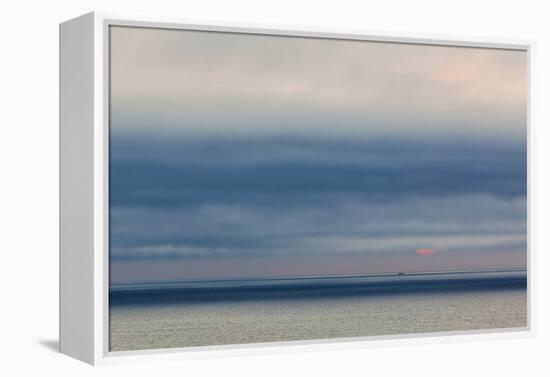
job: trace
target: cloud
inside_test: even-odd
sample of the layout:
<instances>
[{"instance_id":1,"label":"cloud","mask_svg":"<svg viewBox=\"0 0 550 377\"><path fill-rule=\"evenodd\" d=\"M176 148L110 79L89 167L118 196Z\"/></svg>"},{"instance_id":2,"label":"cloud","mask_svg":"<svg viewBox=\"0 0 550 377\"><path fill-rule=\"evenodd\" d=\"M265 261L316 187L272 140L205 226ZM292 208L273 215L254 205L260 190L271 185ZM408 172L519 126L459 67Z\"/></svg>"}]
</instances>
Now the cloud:
<instances>
[{"instance_id":1,"label":"cloud","mask_svg":"<svg viewBox=\"0 0 550 377\"><path fill-rule=\"evenodd\" d=\"M149 245L130 247L115 247L111 255L111 259L115 261L128 260L155 259L193 258L198 257L203 257L222 256L228 254L232 254L232 250L225 248L212 248L196 246L165 244L158 245Z\"/></svg>"},{"instance_id":2,"label":"cloud","mask_svg":"<svg viewBox=\"0 0 550 377\"><path fill-rule=\"evenodd\" d=\"M383 237L361 236L318 236L301 240L298 243L300 249L309 250L324 250L335 253L344 252L408 252L415 249L420 245L430 244L441 251L454 251L477 249L481 251L487 247L494 248L523 245L526 243L526 235L522 234L499 234L477 235L470 234L464 235L452 235L438 234L427 236L401 236Z\"/></svg>"},{"instance_id":3,"label":"cloud","mask_svg":"<svg viewBox=\"0 0 550 377\"><path fill-rule=\"evenodd\" d=\"M416 197L441 197L462 195L486 194L509 199L526 196L526 160L525 145L520 143L500 143L488 140L467 140L440 138L419 140L381 139L375 141L346 138L334 139L292 139L288 137L270 138L241 138L203 140L190 138L154 139L138 137L121 139L114 137L111 142L111 206L192 207L205 204L218 205L248 203L266 207L284 205L316 207L344 199L367 202L384 202Z\"/></svg>"},{"instance_id":4,"label":"cloud","mask_svg":"<svg viewBox=\"0 0 550 377\"><path fill-rule=\"evenodd\" d=\"M328 271L327 265L334 265L335 271L352 271L354 258L369 258L368 268L374 270L414 268L416 262L406 256L427 245L437 250L439 258L431 268L470 267L460 258L475 259L484 267L516 265L526 251L526 169L524 145L476 139L472 140L441 138L407 140L386 138L375 141L342 137L334 139L281 136L277 138L165 138L160 136L145 138L138 134L131 137L113 137L111 147L111 167L110 256L114 263L150 261L187 261L192 266L200 264L195 273L185 267L189 274L210 274L224 267L220 274L252 273L243 261L263 259L262 265L283 258L289 263L304 264L304 270L288 267L288 271ZM271 271L267 266L257 271Z\"/></svg>"},{"instance_id":5,"label":"cloud","mask_svg":"<svg viewBox=\"0 0 550 377\"><path fill-rule=\"evenodd\" d=\"M110 278L141 279L147 277L266 274L333 273L416 269L475 268L479 266L513 266L525 263L527 174L526 133L527 61L524 51L367 42L121 27L111 28L110 179L110 257L116 266ZM419 258L414 250L438 250L429 258Z\"/></svg>"},{"instance_id":6,"label":"cloud","mask_svg":"<svg viewBox=\"0 0 550 377\"><path fill-rule=\"evenodd\" d=\"M267 243L261 248L247 248L213 247L181 245L150 245L124 248L118 247L113 248L111 257L113 261L130 260L156 259L209 258L255 256L266 254L273 256L289 255L316 255L321 258L325 256L347 258L350 253L366 253L373 254L385 253L386 255L407 253L415 249L415 246L428 243L435 245L442 252L462 252L474 250L480 253L491 251L522 250L526 245L526 235L522 234L505 235L501 234L491 234L487 235L477 235L455 236L443 235L394 237L348 236L339 235L292 237L281 242ZM430 255L435 253L434 249L428 248L416 249L416 253L422 255Z\"/></svg>"},{"instance_id":7,"label":"cloud","mask_svg":"<svg viewBox=\"0 0 550 377\"><path fill-rule=\"evenodd\" d=\"M317 132L331 133L335 130L365 134L394 132L412 134L428 134L443 128L464 134L485 132L501 137L525 131L527 88L527 54L522 51L320 39L120 27L112 27L111 32L111 116L118 128L166 130L182 133L209 131L213 133L270 133L274 129L307 132L313 120Z\"/></svg>"},{"instance_id":8,"label":"cloud","mask_svg":"<svg viewBox=\"0 0 550 377\"><path fill-rule=\"evenodd\" d=\"M443 252L456 253L473 250L499 259L499 253L506 251L524 252L526 244L525 200L518 199L510 201L487 196L464 196L438 199L414 199L391 203L338 202L326 207L299 207L269 208L250 205L217 206L207 205L185 210L158 208L115 208L111 210L111 258L116 259L200 258L204 257L237 258L254 256L295 255L340 256L344 258L351 253L393 253L402 254L429 245Z\"/></svg>"}]
</instances>

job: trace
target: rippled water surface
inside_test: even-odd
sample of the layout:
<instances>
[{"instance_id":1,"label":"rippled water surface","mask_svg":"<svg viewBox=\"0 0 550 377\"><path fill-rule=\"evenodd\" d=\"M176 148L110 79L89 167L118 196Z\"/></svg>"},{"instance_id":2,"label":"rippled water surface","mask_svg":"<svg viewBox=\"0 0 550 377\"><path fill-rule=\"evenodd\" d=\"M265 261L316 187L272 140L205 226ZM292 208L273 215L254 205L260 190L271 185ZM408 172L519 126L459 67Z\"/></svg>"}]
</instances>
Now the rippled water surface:
<instances>
[{"instance_id":1,"label":"rippled water surface","mask_svg":"<svg viewBox=\"0 0 550 377\"><path fill-rule=\"evenodd\" d=\"M110 310L110 347L111 351L231 344L349 337L498 328L523 327L527 326L527 296L525 288L502 288L496 289L483 289L412 292L405 292L390 294L369 294L305 296L291 297L215 300L170 300L158 303L149 302L126 304L112 304Z\"/></svg>"}]
</instances>

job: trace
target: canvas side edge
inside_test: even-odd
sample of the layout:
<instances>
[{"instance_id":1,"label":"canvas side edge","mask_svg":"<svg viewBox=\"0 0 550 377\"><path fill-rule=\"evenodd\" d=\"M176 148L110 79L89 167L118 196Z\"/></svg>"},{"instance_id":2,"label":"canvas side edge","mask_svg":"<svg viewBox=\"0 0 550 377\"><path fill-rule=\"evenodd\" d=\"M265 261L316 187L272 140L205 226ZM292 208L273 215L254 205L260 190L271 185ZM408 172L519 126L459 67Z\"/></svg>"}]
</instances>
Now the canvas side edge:
<instances>
[{"instance_id":1,"label":"canvas side edge","mask_svg":"<svg viewBox=\"0 0 550 377\"><path fill-rule=\"evenodd\" d=\"M94 214L93 210L94 200L94 69L94 14L90 13L60 24L59 32L60 54L59 56L60 124L60 238L59 260L60 266L59 286L60 294L59 308L60 322L60 352L88 363L94 364L94 237L93 228Z\"/></svg>"}]
</instances>

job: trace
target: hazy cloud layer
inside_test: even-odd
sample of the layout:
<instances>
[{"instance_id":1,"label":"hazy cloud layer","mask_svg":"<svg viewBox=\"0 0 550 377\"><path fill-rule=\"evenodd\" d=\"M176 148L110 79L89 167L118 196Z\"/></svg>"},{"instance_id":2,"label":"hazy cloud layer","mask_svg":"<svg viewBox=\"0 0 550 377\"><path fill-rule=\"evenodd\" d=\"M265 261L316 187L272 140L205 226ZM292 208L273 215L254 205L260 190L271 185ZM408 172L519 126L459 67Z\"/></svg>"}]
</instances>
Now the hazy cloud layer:
<instances>
[{"instance_id":1,"label":"hazy cloud layer","mask_svg":"<svg viewBox=\"0 0 550 377\"><path fill-rule=\"evenodd\" d=\"M295 139L287 138L265 139L245 139L177 140L125 139L120 141L115 137L112 142L111 165L111 199L118 205L185 207L207 204L247 203L267 207L279 205L308 206L329 204L346 200L373 202L395 201L406 197L440 197L469 194L488 194L504 198L511 198L526 195L526 159L525 146L500 144L490 140L478 141L437 139L417 141L409 140L380 140L376 141Z\"/></svg>"},{"instance_id":2,"label":"hazy cloud layer","mask_svg":"<svg viewBox=\"0 0 550 377\"><path fill-rule=\"evenodd\" d=\"M415 45L115 27L111 31L110 257L112 281L271 275L361 273L365 272L524 267L526 262L526 53L519 51ZM419 249L432 249L428 256L415 253Z\"/></svg>"},{"instance_id":3,"label":"hazy cloud layer","mask_svg":"<svg viewBox=\"0 0 550 377\"><path fill-rule=\"evenodd\" d=\"M303 258L303 269L291 268L304 274L320 272L313 266L337 265L336 271L342 273L357 272L358 258L379 258L376 263L363 261L363 272L378 272L378 268L424 269L408 259L418 248L435 248L440 262L432 268L458 269L473 266L480 268L525 266L526 244L526 165L524 145L497 143L487 140L425 139L421 141L381 140L275 138L168 139L113 138L111 158L111 258L115 265L135 261L158 260L185 261L180 278L227 276L245 274L278 273L282 270L250 266L243 270L236 268L245 259L281 260L285 259L290 263ZM213 272L212 265L229 263L223 271Z\"/></svg>"},{"instance_id":4,"label":"hazy cloud layer","mask_svg":"<svg viewBox=\"0 0 550 377\"><path fill-rule=\"evenodd\" d=\"M527 85L526 53L521 51L321 39L221 33L113 27L111 57L112 118L119 129L142 130L153 129L158 132L197 133L273 133L283 130L297 132L339 134L343 131L367 135L394 133L426 134L446 128L461 133L489 133L499 137L523 135L517 124L525 122Z\"/></svg>"}]
</instances>

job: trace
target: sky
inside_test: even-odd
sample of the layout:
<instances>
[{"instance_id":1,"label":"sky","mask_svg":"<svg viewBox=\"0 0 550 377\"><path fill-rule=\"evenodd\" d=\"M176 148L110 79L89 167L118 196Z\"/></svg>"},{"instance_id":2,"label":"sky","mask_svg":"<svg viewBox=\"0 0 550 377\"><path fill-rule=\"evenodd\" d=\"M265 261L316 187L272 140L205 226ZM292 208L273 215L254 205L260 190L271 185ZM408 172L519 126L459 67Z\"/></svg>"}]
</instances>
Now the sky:
<instances>
[{"instance_id":1,"label":"sky","mask_svg":"<svg viewBox=\"0 0 550 377\"><path fill-rule=\"evenodd\" d=\"M110 282L122 282L278 276L337 275L388 272L497 269L526 267L527 61L526 51L345 40L111 26L110 40Z\"/></svg>"}]
</instances>

